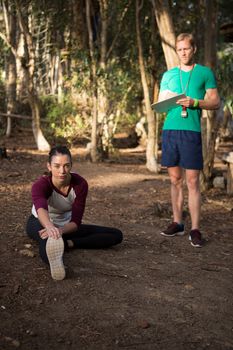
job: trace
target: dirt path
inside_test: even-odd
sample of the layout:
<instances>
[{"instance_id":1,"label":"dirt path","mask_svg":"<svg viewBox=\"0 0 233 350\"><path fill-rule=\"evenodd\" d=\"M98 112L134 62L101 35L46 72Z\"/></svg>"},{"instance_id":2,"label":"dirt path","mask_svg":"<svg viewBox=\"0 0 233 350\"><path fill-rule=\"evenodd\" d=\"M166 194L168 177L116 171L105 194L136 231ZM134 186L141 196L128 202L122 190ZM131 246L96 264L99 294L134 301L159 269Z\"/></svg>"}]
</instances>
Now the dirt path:
<instances>
[{"instance_id":1,"label":"dirt path","mask_svg":"<svg viewBox=\"0 0 233 350\"><path fill-rule=\"evenodd\" d=\"M0 187L1 202L0 223L0 262L1 270L0 291L1 295L0 310L0 349L5 350L19 348L24 350L45 349L57 349L90 350L94 349L177 350L201 349L222 350L233 349L233 257L232 212L214 204L210 200L227 201L233 208L233 198L227 198L224 190L213 190L203 197L202 229L207 243L203 249L193 249L188 240L188 235L167 239L159 235L160 230L170 221L169 181L165 172L157 176L149 173L142 164L92 164L77 160L80 153L75 154L74 169L88 180L90 187L84 221L119 227L124 233L124 241L120 246L106 250L74 250L66 253L67 279L60 282L53 282L46 266L41 262L38 256L37 245L25 236L24 225L31 208L30 191L31 183L40 175L47 156L32 149L19 149L10 151L10 160L1 160ZM186 221L187 234L190 226L189 216Z\"/></svg>"}]
</instances>

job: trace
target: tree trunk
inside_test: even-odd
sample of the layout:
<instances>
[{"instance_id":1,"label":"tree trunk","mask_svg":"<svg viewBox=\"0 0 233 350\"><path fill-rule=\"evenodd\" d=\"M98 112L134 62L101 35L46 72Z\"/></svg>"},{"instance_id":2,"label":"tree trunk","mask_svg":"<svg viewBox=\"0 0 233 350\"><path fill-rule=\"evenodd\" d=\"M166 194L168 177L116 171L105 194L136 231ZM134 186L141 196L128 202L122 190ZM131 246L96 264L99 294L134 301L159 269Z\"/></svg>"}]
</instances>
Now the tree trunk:
<instances>
[{"instance_id":1,"label":"tree trunk","mask_svg":"<svg viewBox=\"0 0 233 350\"><path fill-rule=\"evenodd\" d=\"M25 45L24 47L25 40L24 35L21 33L17 35L19 35L17 49L16 59L17 77L17 84L16 89L17 99L20 101L24 101L26 97L27 86L26 85L25 72L22 65L22 57L24 57L25 53Z\"/></svg>"},{"instance_id":2,"label":"tree trunk","mask_svg":"<svg viewBox=\"0 0 233 350\"><path fill-rule=\"evenodd\" d=\"M6 66L6 98L7 114L11 114L15 112L16 102L16 59L12 51L10 49L7 55ZM10 45L15 48L16 46L16 14L13 7L6 1L2 3L7 39ZM7 124L6 137L10 137L12 129L12 119L7 117Z\"/></svg>"},{"instance_id":3,"label":"tree trunk","mask_svg":"<svg viewBox=\"0 0 233 350\"><path fill-rule=\"evenodd\" d=\"M44 136L40 127L40 102L37 96L33 94L33 92L28 93L28 98L32 113L32 127L34 138L36 142L39 151L46 151L50 150L50 147Z\"/></svg>"},{"instance_id":4,"label":"tree trunk","mask_svg":"<svg viewBox=\"0 0 233 350\"><path fill-rule=\"evenodd\" d=\"M165 59L168 70L174 67L179 64L179 61L175 49L175 33L171 14L168 0L151 0L160 36ZM159 117L159 113L156 116L156 131L157 129L156 138L156 149L155 151L157 156L158 148L158 139ZM157 80L155 83L153 95L154 101L157 101L158 97L159 88Z\"/></svg>"},{"instance_id":5,"label":"tree trunk","mask_svg":"<svg viewBox=\"0 0 233 350\"><path fill-rule=\"evenodd\" d=\"M218 9L217 0L206 0L206 12L205 19L206 17L205 25L206 23L205 32L205 50L204 54L205 64L213 69L216 67L217 56L216 55L217 30L216 22L218 13Z\"/></svg>"},{"instance_id":6,"label":"tree trunk","mask_svg":"<svg viewBox=\"0 0 233 350\"><path fill-rule=\"evenodd\" d=\"M6 93L7 97L7 113L10 114L15 113L16 107L16 64L14 55L10 52L9 57L7 71ZM11 136L12 128L12 120L11 118L7 118L7 125L6 136L9 137Z\"/></svg>"},{"instance_id":7,"label":"tree trunk","mask_svg":"<svg viewBox=\"0 0 233 350\"><path fill-rule=\"evenodd\" d=\"M57 60L58 64L57 69L57 100L60 105L63 101L63 78L64 74L63 73L63 69L61 60L61 53L59 48L57 51Z\"/></svg>"},{"instance_id":8,"label":"tree trunk","mask_svg":"<svg viewBox=\"0 0 233 350\"><path fill-rule=\"evenodd\" d=\"M168 69L170 69L177 65L178 65L179 62L176 54L175 47L175 33L169 6L168 0L151 0L153 5L155 15L157 24L159 31L162 43L162 46L167 66Z\"/></svg>"},{"instance_id":9,"label":"tree trunk","mask_svg":"<svg viewBox=\"0 0 233 350\"><path fill-rule=\"evenodd\" d=\"M87 48L87 44L86 44L88 39L86 35L86 31L85 25L86 27L85 18L85 13L83 10L85 7L85 0L71 0L70 7L71 5L71 14L72 14L70 30L71 32L71 45L73 50L75 50L79 49L83 50Z\"/></svg>"},{"instance_id":10,"label":"tree trunk","mask_svg":"<svg viewBox=\"0 0 233 350\"><path fill-rule=\"evenodd\" d=\"M109 157L109 151L112 147L112 134L109 127L109 103L107 95L107 91L105 74L107 65L107 40L108 18L108 12L107 14L108 6L108 0L99 0L100 12L101 23L100 40L100 58L99 65L101 70L101 74L98 80L98 121L101 125L101 136L100 134L101 139L99 151L101 154L101 158L104 159Z\"/></svg>"},{"instance_id":11,"label":"tree trunk","mask_svg":"<svg viewBox=\"0 0 233 350\"><path fill-rule=\"evenodd\" d=\"M92 93L92 102L93 106L92 113L93 113L92 118L92 122L91 143L91 151L90 149L91 158L92 162L97 162L97 122L98 116L97 103L98 99L97 86L96 67L96 63L94 55L94 51L93 34L91 26L90 4L90 0L86 0L86 16L88 32L89 43L89 47L91 62L91 71Z\"/></svg>"},{"instance_id":12,"label":"tree trunk","mask_svg":"<svg viewBox=\"0 0 233 350\"><path fill-rule=\"evenodd\" d=\"M214 165L215 147L219 126L216 116L216 111L203 111L202 122L202 133L203 151L204 165L203 170L200 177L201 190L204 191L210 188L211 182L212 173Z\"/></svg>"},{"instance_id":13,"label":"tree trunk","mask_svg":"<svg viewBox=\"0 0 233 350\"><path fill-rule=\"evenodd\" d=\"M27 24L24 20L19 3L17 1L17 11L20 28L23 33L25 40L25 56L22 60L22 66L25 72L26 83L28 95L28 100L31 108L32 114L32 128L35 140L38 150L45 151L50 150L50 146L44 136L42 131L40 127L40 118L39 99L36 92L34 85L35 56L35 51L33 43L32 36L30 32Z\"/></svg>"},{"instance_id":14,"label":"tree trunk","mask_svg":"<svg viewBox=\"0 0 233 350\"><path fill-rule=\"evenodd\" d=\"M151 52L151 64L153 68L152 67L151 81L150 85L153 91L152 92L152 102L156 101L158 100L159 90L158 69L157 65L158 59L157 61L156 53L152 45ZM158 155L159 145L158 146L159 140L159 122L160 118L159 114L155 114L155 158L158 159ZM157 41L156 34L156 30L154 12L153 6L151 9L151 42L154 43L154 47L156 44L156 39Z\"/></svg>"},{"instance_id":15,"label":"tree trunk","mask_svg":"<svg viewBox=\"0 0 233 350\"><path fill-rule=\"evenodd\" d=\"M204 4L205 0L197 0L195 4L195 8L199 15L197 20L196 22L196 26L194 32L195 40L197 45L198 51L196 54L197 58L198 56L198 61L202 64L204 64L204 55L205 51L204 46L203 29L205 25L205 9L204 11L205 6Z\"/></svg>"},{"instance_id":16,"label":"tree trunk","mask_svg":"<svg viewBox=\"0 0 233 350\"><path fill-rule=\"evenodd\" d=\"M149 90L146 78L146 74L143 56L142 42L141 37L140 26L139 15L141 7L139 4L139 0L136 0L136 31L137 35L138 55L139 65L144 96L145 105L148 124L148 139L146 151L146 166L149 170L158 173L158 167L157 160L155 157L155 121L154 114L151 108L151 104L150 99Z\"/></svg>"},{"instance_id":17,"label":"tree trunk","mask_svg":"<svg viewBox=\"0 0 233 350\"><path fill-rule=\"evenodd\" d=\"M159 132L159 120L160 116L157 112L155 115L155 131L156 129L155 138L155 156L157 160L158 158L158 154ZM158 99L159 90L159 86L158 81L155 81L154 86L153 94L154 98L154 101L157 101Z\"/></svg>"},{"instance_id":18,"label":"tree trunk","mask_svg":"<svg viewBox=\"0 0 233 350\"><path fill-rule=\"evenodd\" d=\"M201 188L203 191L211 187L211 180L214 163L215 151L215 145L219 126L217 121L216 115L216 111L203 111L203 116L206 115L207 117L202 119L202 133L203 149L204 165L200 180L201 184ZM216 54L216 40L217 30L216 26L217 16L217 0L206 0L206 12L205 45L205 64L213 69L215 68L217 59Z\"/></svg>"}]
</instances>

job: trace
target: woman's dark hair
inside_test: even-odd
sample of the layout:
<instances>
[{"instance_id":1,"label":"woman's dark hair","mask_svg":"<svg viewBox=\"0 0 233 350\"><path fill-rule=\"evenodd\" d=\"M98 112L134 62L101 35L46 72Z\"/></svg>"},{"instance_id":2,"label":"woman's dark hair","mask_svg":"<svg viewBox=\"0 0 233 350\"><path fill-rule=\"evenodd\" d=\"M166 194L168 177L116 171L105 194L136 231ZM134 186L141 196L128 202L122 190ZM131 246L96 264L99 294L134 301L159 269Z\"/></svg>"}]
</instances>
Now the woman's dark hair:
<instances>
[{"instance_id":1,"label":"woman's dark hair","mask_svg":"<svg viewBox=\"0 0 233 350\"><path fill-rule=\"evenodd\" d=\"M57 155L59 155L57 154L68 155L72 164L72 157L69 149L65 146L57 145L59 146L55 146L50 150L49 154L49 158L48 161L51 165L52 157Z\"/></svg>"}]
</instances>

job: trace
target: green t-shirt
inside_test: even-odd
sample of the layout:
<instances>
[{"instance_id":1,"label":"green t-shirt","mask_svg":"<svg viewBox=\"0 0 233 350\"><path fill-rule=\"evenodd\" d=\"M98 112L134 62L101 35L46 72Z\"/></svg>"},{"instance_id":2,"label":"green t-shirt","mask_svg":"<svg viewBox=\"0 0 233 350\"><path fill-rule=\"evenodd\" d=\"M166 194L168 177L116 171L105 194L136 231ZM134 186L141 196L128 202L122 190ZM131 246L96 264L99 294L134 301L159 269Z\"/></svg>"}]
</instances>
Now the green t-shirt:
<instances>
[{"instance_id":1,"label":"green t-shirt","mask_svg":"<svg viewBox=\"0 0 233 350\"><path fill-rule=\"evenodd\" d=\"M215 78L212 70L208 67L197 64L193 67L193 71L186 72L182 70L178 67L173 68L164 73L162 79L161 84L160 91L169 90L179 94L184 92L188 96L195 99L199 99L203 100L207 89L212 89L217 87ZM200 132L201 130L200 120L201 114L201 108L187 108L188 116L185 118L181 117L182 106L178 106L169 110L166 117L163 128L165 130L188 130ZM181 91L187 87L186 91Z\"/></svg>"}]
</instances>

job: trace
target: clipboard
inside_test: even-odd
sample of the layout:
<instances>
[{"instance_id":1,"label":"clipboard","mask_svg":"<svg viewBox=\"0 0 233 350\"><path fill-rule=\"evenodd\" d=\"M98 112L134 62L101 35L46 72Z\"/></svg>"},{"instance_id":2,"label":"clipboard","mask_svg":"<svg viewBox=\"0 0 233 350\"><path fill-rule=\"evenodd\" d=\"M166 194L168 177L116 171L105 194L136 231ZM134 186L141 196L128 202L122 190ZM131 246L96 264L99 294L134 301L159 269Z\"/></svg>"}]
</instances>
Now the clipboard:
<instances>
[{"instance_id":1,"label":"clipboard","mask_svg":"<svg viewBox=\"0 0 233 350\"><path fill-rule=\"evenodd\" d=\"M184 94L179 94L177 95L172 97L161 101L159 102L154 103L151 105L152 109L153 109L158 113L163 113L168 111L169 109L179 107L177 106L180 106L175 103L180 99L184 98L187 96Z\"/></svg>"}]
</instances>

